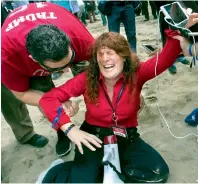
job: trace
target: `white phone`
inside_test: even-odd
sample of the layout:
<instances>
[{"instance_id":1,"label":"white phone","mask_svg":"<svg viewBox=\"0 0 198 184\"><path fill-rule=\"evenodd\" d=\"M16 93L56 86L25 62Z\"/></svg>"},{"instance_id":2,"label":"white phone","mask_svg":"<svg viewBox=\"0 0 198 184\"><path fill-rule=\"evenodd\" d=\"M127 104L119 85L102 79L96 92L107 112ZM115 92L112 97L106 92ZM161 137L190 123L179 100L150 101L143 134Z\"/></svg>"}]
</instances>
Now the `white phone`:
<instances>
[{"instance_id":1,"label":"white phone","mask_svg":"<svg viewBox=\"0 0 198 184\"><path fill-rule=\"evenodd\" d=\"M160 7L160 8L165 16L166 19L171 19L175 26L181 27L185 27L185 26L187 22L189 17L187 13L183 8L179 2L173 2L175 3L168 4Z\"/></svg>"}]
</instances>

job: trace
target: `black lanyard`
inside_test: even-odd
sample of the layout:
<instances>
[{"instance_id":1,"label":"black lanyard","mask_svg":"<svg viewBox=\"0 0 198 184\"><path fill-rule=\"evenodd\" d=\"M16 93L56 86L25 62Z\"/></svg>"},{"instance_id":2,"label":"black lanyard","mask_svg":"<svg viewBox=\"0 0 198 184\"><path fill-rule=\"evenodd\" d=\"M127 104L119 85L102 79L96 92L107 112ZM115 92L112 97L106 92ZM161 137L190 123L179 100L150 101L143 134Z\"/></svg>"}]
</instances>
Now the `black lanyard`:
<instances>
[{"instance_id":1,"label":"black lanyard","mask_svg":"<svg viewBox=\"0 0 198 184\"><path fill-rule=\"evenodd\" d=\"M115 123L117 127L117 123L118 117L116 115L116 111L119 100L120 100L124 90L124 81L122 84L121 90L120 88L119 94L116 101L115 107L114 108L110 100L108 95L105 90L103 85L102 83L102 88L106 98L108 102L112 109L113 115L112 114L112 119Z\"/></svg>"}]
</instances>

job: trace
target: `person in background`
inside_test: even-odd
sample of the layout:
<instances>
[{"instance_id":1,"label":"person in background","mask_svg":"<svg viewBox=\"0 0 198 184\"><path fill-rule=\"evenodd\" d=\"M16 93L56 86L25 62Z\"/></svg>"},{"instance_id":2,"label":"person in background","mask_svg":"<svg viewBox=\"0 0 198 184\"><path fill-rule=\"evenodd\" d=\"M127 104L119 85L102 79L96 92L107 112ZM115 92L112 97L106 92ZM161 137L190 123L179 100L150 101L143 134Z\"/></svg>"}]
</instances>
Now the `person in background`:
<instances>
[{"instance_id":1,"label":"person in background","mask_svg":"<svg viewBox=\"0 0 198 184\"><path fill-rule=\"evenodd\" d=\"M1 26L2 26L5 20L9 14L9 13L13 11L13 7L11 2L9 1L1 1Z\"/></svg>"},{"instance_id":2,"label":"person in background","mask_svg":"<svg viewBox=\"0 0 198 184\"><path fill-rule=\"evenodd\" d=\"M12 4L14 9L19 7L25 5L29 4L29 1L27 0L15 0L17 1L13 1Z\"/></svg>"},{"instance_id":3,"label":"person in background","mask_svg":"<svg viewBox=\"0 0 198 184\"><path fill-rule=\"evenodd\" d=\"M86 27L87 25L86 20L85 5L83 1L84 0L77 0L78 6L79 6L78 17L82 22Z\"/></svg>"},{"instance_id":4,"label":"person in background","mask_svg":"<svg viewBox=\"0 0 198 184\"><path fill-rule=\"evenodd\" d=\"M141 1L142 5L142 13L145 17L145 20L143 21L148 21L149 19L148 3L148 1ZM155 5L153 1L149 1L150 6L151 8L152 14L155 20L156 18L157 20L157 11Z\"/></svg>"},{"instance_id":5,"label":"person in background","mask_svg":"<svg viewBox=\"0 0 198 184\"><path fill-rule=\"evenodd\" d=\"M49 1L63 7L64 8L65 8L73 14L78 18L78 12L80 11L79 6L77 0L66 0L62 1L58 0L58 1L51 0Z\"/></svg>"},{"instance_id":6,"label":"person in background","mask_svg":"<svg viewBox=\"0 0 198 184\"><path fill-rule=\"evenodd\" d=\"M78 14L80 10L77 0L69 0L72 11L73 14L78 18L79 18L78 15Z\"/></svg>"},{"instance_id":7,"label":"person in background","mask_svg":"<svg viewBox=\"0 0 198 184\"><path fill-rule=\"evenodd\" d=\"M29 0L29 4L30 3L43 2L51 2L48 0L31 0L33 1Z\"/></svg>"},{"instance_id":8,"label":"person in background","mask_svg":"<svg viewBox=\"0 0 198 184\"><path fill-rule=\"evenodd\" d=\"M81 18L81 22L86 26L87 26L86 17L86 9L84 9L84 11L82 13Z\"/></svg>"},{"instance_id":9,"label":"person in background","mask_svg":"<svg viewBox=\"0 0 198 184\"><path fill-rule=\"evenodd\" d=\"M135 52L136 52L136 29L135 18L135 14L134 10L133 3L132 1L112 1L111 5L112 7L111 15L109 15L107 16L108 22L108 28L110 32L115 32L120 33L120 25L122 21L123 23L127 38L132 50Z\"/></svg>"},{"instance_id":10,"label":"person in background","mask_svg":"<svg viewBox=\"0 0 198 184\"><path fill-rule=\"evenodd\" d=\"M106 26L107 25L107 21L106 16L101 13L100 13L103 26Z\"/></svg>"},{"instance_id":11,"label":"person in background","mask_svg":"<svg viewBox=\"0 0 198 184\"><path fill-rule=\"evenodd\" d=\"M98 6L98 5L101 0L97 0L96 3L96 11L100 14L103 26L106 26L107 25L107 21L106 16L99 11Z\"/></svg>"},{"instance_id":12,"label":"person in background","mask_svg":"<svg viewBox=\"0 0 198 184\"><path fill-rule=\"evenodd\" d=\"M55 87L51 77L51 73L56 72L67 72L69 66L74 76L86 69L88 64L87 60L90 58L89 50L94 41L94 39L88 31L80 21L68 11L61 7L52 3L32 3L18 8L11 13L4 23L1 30L2 51L1 54L1 101L2 99L1 110L6 122L10 125L17 140L22 144L28 144L38 148L44 147L48 142L47 138L34 132L34 128L31 120L29 114L26 104L37 106L39 105L39 100L44 93ZM71 149L71 145L70 140L66 137L62 131L57 131L58 139L56 146L56 152L58 156L63 156L69 153ZM68 101L63 104L65 111L68 115L73 116L78 110L78 105L74 102ZM16 25L11 24L14 21L19 20L19 16L25 18Z\"/></svg>"},{"instance_id":13,"label":"person in background","mask_svg":"<svg viewBox=\"0 0 198 184\"><path fill-rule=\"evenodd\" d=\"M96 8L95 1L84 1L85 5L85 8L88 15L88 17L90 21L90 23L94 23L94 22L99 20L96 19L96 15L95 12Z\"/></svg>"},{"instance_id":14,"label":"person in background","mask_svg":"<svg viewBox=\"0 0 198 184\"><path fill-rule=\"evenodd\" d=\"M142 7L140 8L139 9L135 11L135 16L140 16L142 11Z\"/></svg>"}]
</instances>

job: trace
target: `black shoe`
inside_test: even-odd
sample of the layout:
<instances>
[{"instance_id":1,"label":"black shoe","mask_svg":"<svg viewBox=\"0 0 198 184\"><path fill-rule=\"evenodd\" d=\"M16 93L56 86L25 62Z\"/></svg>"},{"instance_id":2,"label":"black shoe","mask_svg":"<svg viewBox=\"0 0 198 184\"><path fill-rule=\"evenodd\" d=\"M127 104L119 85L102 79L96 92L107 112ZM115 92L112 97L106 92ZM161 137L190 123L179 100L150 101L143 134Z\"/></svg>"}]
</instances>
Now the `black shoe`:
<instances>
[{"instance_id":1,"label":"black shoe","mask_svg":"<svg viewBox=\"0 0 198 184\"><path fill-rule=\"evenodd\" d=\"M64 135L64 133L60 130L59 129L57 133L58 135L58 140L56 146L56 152L59 157L64 156L70 153L70 152L72 148L71 142L68 137Z\"/></svg>"},{"instance_id":2,"label":"black shoe","mask_svg":"<svg viewBox=\"0 0 198 184\"><path fill-rule=\"evenodd\" d=\"M25 144L29 144L35 147L40 148L44 147L46 144L47 146L47 144L49 140L45 137L41 135L37 134L35 134L26 142L25 143Z\"/></svg>"}]
</instances>

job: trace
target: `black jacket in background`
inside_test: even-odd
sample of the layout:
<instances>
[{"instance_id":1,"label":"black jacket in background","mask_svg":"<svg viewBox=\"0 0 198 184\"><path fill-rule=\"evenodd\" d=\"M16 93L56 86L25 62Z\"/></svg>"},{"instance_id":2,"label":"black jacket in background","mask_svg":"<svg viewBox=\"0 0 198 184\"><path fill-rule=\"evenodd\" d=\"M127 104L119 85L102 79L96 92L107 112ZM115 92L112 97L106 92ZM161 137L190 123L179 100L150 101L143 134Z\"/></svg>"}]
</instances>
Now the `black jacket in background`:
<instances>
[{"instance_id":1,"label":"black jacket in background","mask_svg":"<svg viewBox=\"0 0 198 184\"><path fill-rule=\"evenodd\" d=\"M2 26L9 13L13 10L13 7L11 3L13 2L9 1L7 2L2 2L1 5L1 26Z\"/></svg>"}]
</instances>

